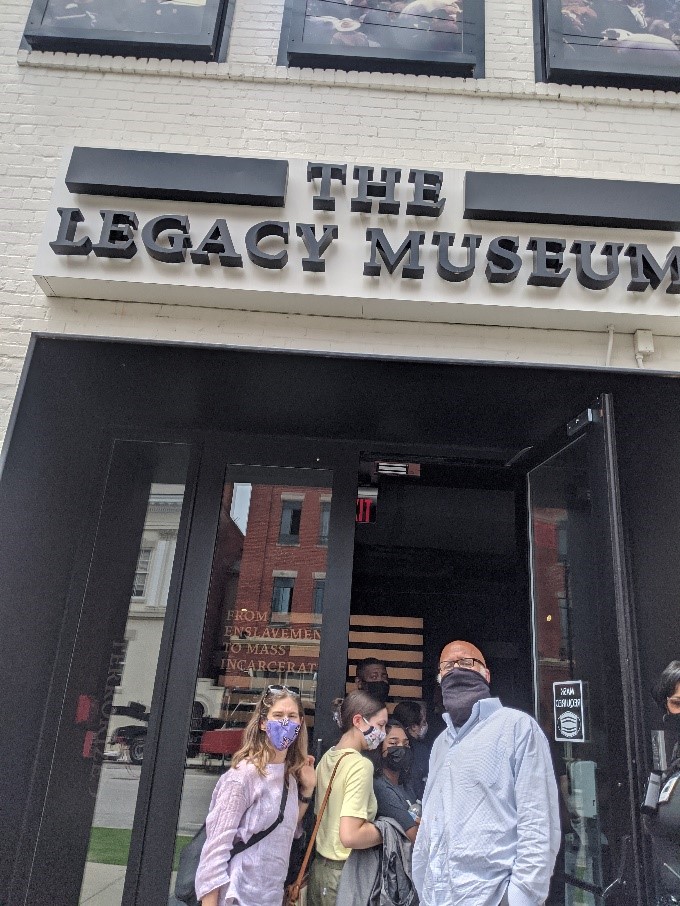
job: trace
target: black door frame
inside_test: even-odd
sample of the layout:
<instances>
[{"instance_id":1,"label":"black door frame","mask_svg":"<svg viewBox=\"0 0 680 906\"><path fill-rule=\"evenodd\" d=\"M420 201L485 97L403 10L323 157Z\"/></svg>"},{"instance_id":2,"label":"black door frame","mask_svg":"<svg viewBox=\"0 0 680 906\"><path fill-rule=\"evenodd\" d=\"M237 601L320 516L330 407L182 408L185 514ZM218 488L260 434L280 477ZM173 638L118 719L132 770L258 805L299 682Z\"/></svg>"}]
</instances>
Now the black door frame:
<instances>
[{"instance_id":1,"label":"black door frame","mask_svg":"<svg viewBox=\"0 0 680 906\"><path fill-rule=\"evenodd\" d=\"M345 687L346 651L337 641L348 636L353 550L354 519L359 456L363 450L375 448L374 440L331 441L282 436L214 434L193 430L132 429L128 426L105 430L101 446L101 469L91 497L83 543L75 565L50 694L58 696L64 678L74 617L73 603L83 591L98 509L106 479L105 463L113 440L190 443L194 450L185 499L186 523L182 545L178 544L174 576L163 635L152 709L159 719L150 723L148 752L155 752L140 784L123 905L166 906L168 893L160 889L156 879L169 877L182 784L186 746L221 496L226 464L238 462L251 465L312 466L331 469L334 475L327 576L327 604L320 653L315 736L324 748L333 732L330 702ZM645 762L639 673L633 614L628 594L628 579L624 562L615 564L620 587L617 599L624 690L629 703L632 754ZM36 755L34 773L35 781L21 839L35 839L51 751L46 744ZM451 454L451 446L379 443L380 450L399 456ZM19 903L29 869L26 853L21 846L13 890ZM58 711L46 707L41 739L54 741L58 724ZM639 791L631 776L631 809L635 812ZM607 439L609 455L616 462L614 430ZM619 509L614 530L622 537ZM172 832L153 833L153 827L172 828ZM636 813L633 826L640 826Z\"/></svg>"},{"instance_id":2,"label":"black door frame","mask_svg":"<svg viewBox=\"0 0 680 906\"><path fill-rule=\"evenodd\" d=\"M587 409L575 416L573 420L556 428L543 442L528 450L518 461L525 473L527 484L530 471L567 448L586 430L602 430L605 467L589 477L600 485L594 496L607 509L611 555L602 566L609 576L613 591L619 667L623 696L621 704L624 722L631 838L628 845L624 844L618 867L618 875L611 887L610 895L614 895L618 888L617 881L627 887L633 875L638 906L645 906L654 899L653 882L645 868L645 859L639 861L637 854L646 852L640 809L641 768L645 763L643 711L637 634L622 512L613 397L611 393L601 393ZM537 695L536 670L537 666L535 602L534 598L532 556L533 543L530 539L528 554L531 588L534 690ZM527 522L531 539L530 512L530 495L527 491Z\"/></svg>"}]
</instances>

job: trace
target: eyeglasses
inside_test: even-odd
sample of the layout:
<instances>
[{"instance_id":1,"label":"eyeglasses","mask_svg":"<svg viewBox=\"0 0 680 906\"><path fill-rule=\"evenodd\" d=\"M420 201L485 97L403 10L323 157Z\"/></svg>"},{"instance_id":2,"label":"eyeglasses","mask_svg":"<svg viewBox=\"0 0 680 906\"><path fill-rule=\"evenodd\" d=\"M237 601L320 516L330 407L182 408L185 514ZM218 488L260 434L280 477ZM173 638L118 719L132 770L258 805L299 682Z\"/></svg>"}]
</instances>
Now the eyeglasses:
<instances>
[{"instance_id":1,"label":"eyeglasses","mask_svg":"<svg viewBox=\"0 0 680 906\"><path fill-rule=\"evenodd\" d=\"M667 703L672 706L678 708L680 708L680 697L668 697L667 699Z\"/></svg>"},{"instance_id":2,"label":"eyeglasses","mask_svg":"<svg viewBox=\"0 0 680 906\"><path fill-rule=\"evenodd\" d=\"M442 674L449 672L456 667L460 667L468 669L474 669L474 665L478 664L486 670L486 664L482 661L473 657L464 657L453 660L441 662L439 666L439 669Z\"/></svg>"},{"instance_id":3,"label":"eyeglasses","mask_svg":"<svg viewBox=\"0 0 680 906\"><path fill-rule=\"evenodd\" d=\"M277 694L283 692L289 693L300 697L300 687L282 685L276 684L272 684L267 686L265 693L265 695L272 693Z\"/></svg>"}]
</instances>

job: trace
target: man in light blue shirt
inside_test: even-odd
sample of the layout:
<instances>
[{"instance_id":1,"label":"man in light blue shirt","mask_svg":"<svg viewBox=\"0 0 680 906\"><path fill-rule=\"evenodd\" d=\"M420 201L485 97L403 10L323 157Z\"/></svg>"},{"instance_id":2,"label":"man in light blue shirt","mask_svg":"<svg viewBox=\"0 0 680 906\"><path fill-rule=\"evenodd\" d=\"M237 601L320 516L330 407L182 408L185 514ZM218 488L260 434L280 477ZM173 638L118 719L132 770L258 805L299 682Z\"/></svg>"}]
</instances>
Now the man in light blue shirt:
<instances>
[{"instance_id":1,"label":"man in light blue shirt","mask_svg":"<svg viewBox=\"0 0 680 906\"><path fill-rule=\"evenodd\" d=\"M538 906L545 901L560 842L558 794L548 743L536 721L525 713L503 707L499 699L490 697L489 687L490 675L481 652L468 642L455 641L443 648L439 673L447 727L436 740L431 754L428 780L423 799L423 815L413 851L413 879L423 906Z\"/></svg>"}]
</instances>

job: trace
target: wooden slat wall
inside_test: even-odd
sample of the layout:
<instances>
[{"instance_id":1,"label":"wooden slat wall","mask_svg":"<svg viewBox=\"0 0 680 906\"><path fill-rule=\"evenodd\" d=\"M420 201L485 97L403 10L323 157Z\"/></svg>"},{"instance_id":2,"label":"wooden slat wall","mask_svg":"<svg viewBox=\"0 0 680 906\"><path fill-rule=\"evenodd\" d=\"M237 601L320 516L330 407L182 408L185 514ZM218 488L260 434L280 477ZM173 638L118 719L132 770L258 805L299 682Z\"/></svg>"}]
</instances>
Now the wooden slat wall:
<instances>
[{"instance_id":1,"label":"wooden slat wall","mask_svg":"<svg viewBox=\"0 0 680 906\"><path fill-rule=\"evenodd\" d=\"M382 617L366 615L351 615L350 625L346 692L356 689L355 681L357 664L366 657L373 657L386 662L391 685L388 706L390 712L398 701L422 698L423 626L423 620L419 617Z\"/></svg>"}]
</instances>

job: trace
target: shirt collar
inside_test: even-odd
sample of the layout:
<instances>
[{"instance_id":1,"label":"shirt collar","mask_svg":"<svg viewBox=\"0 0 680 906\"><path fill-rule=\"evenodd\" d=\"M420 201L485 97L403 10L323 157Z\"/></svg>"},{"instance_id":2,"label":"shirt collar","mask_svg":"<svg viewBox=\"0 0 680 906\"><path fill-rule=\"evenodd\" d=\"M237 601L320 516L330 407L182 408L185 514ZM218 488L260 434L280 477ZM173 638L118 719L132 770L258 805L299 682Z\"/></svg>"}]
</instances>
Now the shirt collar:
<instances>
[{"instance_id":1,"label":"shirt collar","mask_svg":"<svg viewBox=\"0 0 680 906\"><path fill-rule=\"evenodd\" d=\"M502 707L500 699L496 697L482 699L476 702L473 706L471 714L467 721L460 728L456 728L453 724L450 716L446 711L442 715L443 719L447 727L447 732L455 739L461 738L469 732L478 721L483 721L496 711Z\"/></svg>"}]
</instances>

